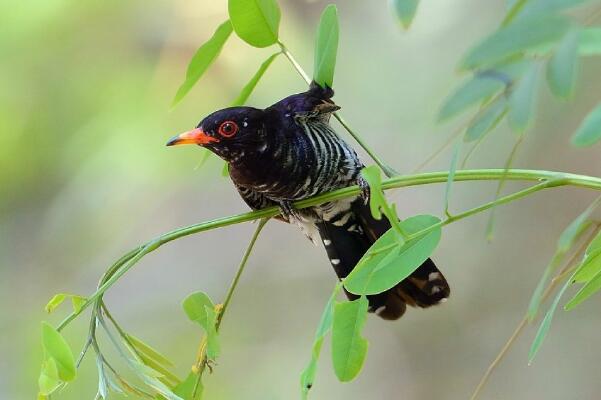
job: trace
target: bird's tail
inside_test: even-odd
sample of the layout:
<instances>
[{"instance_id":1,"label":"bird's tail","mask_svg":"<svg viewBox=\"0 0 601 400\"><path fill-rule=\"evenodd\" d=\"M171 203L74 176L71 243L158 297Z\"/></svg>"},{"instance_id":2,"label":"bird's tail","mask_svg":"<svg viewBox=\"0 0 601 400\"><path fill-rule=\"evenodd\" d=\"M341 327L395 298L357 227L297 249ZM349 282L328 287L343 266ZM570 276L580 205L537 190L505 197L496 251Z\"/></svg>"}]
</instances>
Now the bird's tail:
<instances>
[{"instance_id":1,"label":"bird's tail","mask_svg":"<svg viewBox=\"0 0 601 400\"><path fill-rule=\"evenodd\" d=\"M352 203L351 209L347 211L350 215L339 215L335 219L317 224L319 232L328 256L339 278L343 278L347 276L372 244L392 226L384 215L381 220L374 219L368 206L359 198ZM400 318L404 314L407 305L424 308L435 305L446 300L450 293L450 288L445 278L431 259L427 259L423 264L408 277L392 288L380 294L368 296L370 312L374 312L384 319L393 320ZM357 296L347 292L347 296L351 299L357 298Z\"/></svg>"}]
</instances>

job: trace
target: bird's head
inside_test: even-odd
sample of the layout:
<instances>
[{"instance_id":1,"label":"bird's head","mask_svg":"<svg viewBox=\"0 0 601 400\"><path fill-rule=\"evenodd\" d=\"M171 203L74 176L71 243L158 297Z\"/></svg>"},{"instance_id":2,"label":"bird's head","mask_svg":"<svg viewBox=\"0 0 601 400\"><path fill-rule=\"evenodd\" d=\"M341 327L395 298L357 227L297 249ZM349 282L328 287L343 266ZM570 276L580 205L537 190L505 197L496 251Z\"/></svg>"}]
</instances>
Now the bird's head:
<instances>
[{"instance_id":1,"label":"bird's head","mask_svg":"<svg viewBox=\"0 0 601 400\"><path fill-rule=\"evenodd\" d=\"M256 151L265 146L265 111L250 107L233 107L217 111L204 118L194 129L175 136L168 141L167 146L186 144L195 144L205 147L227 161L234 161L248 152Z\"/></svg>"}]
</instances>

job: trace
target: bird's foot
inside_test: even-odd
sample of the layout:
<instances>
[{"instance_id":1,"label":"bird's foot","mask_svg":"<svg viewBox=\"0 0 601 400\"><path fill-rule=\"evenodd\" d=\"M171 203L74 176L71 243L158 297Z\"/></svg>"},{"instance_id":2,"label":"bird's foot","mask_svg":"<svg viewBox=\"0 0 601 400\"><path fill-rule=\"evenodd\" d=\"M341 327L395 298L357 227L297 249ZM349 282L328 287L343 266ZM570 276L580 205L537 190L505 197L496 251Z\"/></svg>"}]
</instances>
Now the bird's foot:
<instances>
[{"instance_id":1,"label":"bird's foot","mask_svg":"<svg viewBox=\"0 0 601 400\"><path fill-rule=\"evenodd\" d=\"M283 200L279 202L279 205L281 216L289 222L291 222L296 219L300 219L297 210L295 210L291 201Z\"/></svg>"},{"instance_id":2,"label":"bird's foot","mask_svg":"<svg viewBox=\"0 0 601 400\"><path fill-rule=\"evenodd\" d=\"M366 206L369 202L370 196L370 188L368 183L362 176L358 176L357 183L360 188L360 196Z\"/></svg>"}]
</instances>

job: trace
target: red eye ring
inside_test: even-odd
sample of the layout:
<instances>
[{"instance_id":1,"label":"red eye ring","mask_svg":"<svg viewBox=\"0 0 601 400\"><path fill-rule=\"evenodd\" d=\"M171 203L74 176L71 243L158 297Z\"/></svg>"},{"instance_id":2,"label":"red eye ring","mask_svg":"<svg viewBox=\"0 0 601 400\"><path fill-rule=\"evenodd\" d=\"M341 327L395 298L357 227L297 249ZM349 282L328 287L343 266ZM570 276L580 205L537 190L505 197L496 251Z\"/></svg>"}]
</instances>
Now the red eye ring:
<instances>
[{"instance_id":1,"label":"red eye ring","mask_svg":"<svg viewBox=\"0 0 601 400\"><path fill-rule=\"evenodd\" d=\"M232 137L237 133L239 129L237 124L233 121L225 121L219 126L218 131L218 133L222 136L227 138Z\"/></svg>"}]
</instances>

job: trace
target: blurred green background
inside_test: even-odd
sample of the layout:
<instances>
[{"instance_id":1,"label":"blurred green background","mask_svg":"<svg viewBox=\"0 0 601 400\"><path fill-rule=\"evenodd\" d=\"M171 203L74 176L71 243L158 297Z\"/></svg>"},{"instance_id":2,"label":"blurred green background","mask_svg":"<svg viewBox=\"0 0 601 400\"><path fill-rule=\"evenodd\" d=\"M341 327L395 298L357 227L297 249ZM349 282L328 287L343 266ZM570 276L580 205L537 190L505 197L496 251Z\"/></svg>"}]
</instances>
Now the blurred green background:
<instances>
[{"instance_id":1,"label":"blurred green background","mask_svg":"<svg viewBox=\"0 0 601 400\"><path fill-rule=\"evenodd\" d=\"M253 50L233 35L216 63L182 103L170 112L170 103L194 51L226 17L226 1L116 1L33 0L0 4L0 399L30 399L35 396L41 355L40 320L58 321L69 310L66 305L49 317L42 307L58 291L89 295L106 267L131 247L174 228L247 210L228 180L220 176L221 163L215 158L197 169L202 153L194 147L165 148L165 142L171 135L193 127L207 113L228 105L272 49ZM494 242L485 242L486 214L449 226L434 257L452 285L451 301L428 311L410 310L402 320L392 323L369 317L365 333L370 342L369 356L359 379L349 384L338 384L330 367L329 347L324 348L312 399L465 399L519 321L560 232L592 199L595 193L563 187L500 208ZM399 171L410 172L449 137L460 123L437 126L433 121L444 96L461 81L455 67L464 51L497 26L505 9L504 1L460 0L422 3L410 32L402 32L385 1L338 1L341 31L335 90L344 115L375 149ZM294 228L272 221L260 239L222 326L222 354L214 373L206 378L206 399L289 399L298 397L298 375L308 359L315 326L336 279L322 249L314 247ZM254 227L248 223L181 239L148 256L107 293L106 301L126 329L157 347L177 361L179 374L185 375L194 359L200 331L186 319L179 302L191 291L202 290L221 300ZM597 399L601 391L599 334L601 297L597 296L570 313L559 312L548 339L533 366L527 367L527 351L535 330L529 327L492 377L482 399ZM599 100L601 61L590 59L582 64L576 102L561 104L542 92L536 125L519 153L515 166L600 175L599 144L584 150L569 147L569 137L585 114ZM324 1L282 0L281 38L310 73L314 32ZM248 103L263 107L306 86L282 57L276 60ZM441 213L444 185L390 191L401 215ZM515 139L503 125L479 149L468 167L501 167ZM453 188L452 210L459 210L492 199L495 184L461 183ZM77 380L55 399L92 399L96 390L95 364L88 356ZM76 353L84 342L88 318L81 318L64 332ZM425 169L446 170L450 158L448 151ZM577 13L583 18L591 13L585 8Z\"/></svg>"}]
</instances>

